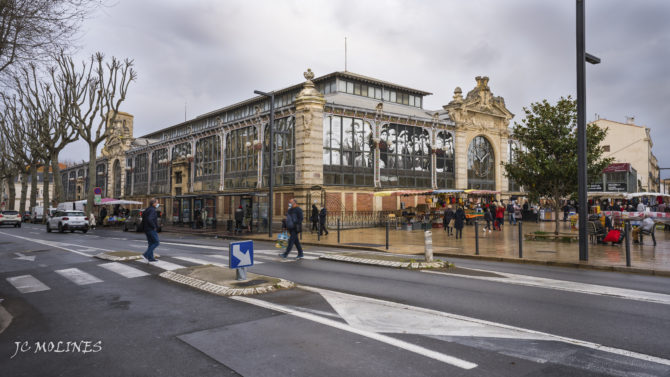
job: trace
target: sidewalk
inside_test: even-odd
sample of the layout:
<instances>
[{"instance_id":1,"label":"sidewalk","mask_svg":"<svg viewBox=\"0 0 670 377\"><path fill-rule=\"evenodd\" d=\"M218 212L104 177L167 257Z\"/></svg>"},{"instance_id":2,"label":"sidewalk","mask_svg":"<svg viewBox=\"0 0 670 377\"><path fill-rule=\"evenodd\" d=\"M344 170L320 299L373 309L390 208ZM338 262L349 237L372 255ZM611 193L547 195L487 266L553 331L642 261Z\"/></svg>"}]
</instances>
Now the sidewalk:
<instances>
[{"instance_id":1,"label":"sidewalk","mask_svg":"<svg viewBox=\"0 0 670 377\"><path fill-rule=\"evenodd\" d=\"M523 258L518 258L519 246L518 227L506 223L501 231L483 232L481 224L479 230L479 256L475 256L475 245L474 226L466 226L463 230L463 239L450 238L441 228L432 228L433 251L435 255L458 257L467 257L523 263L529 263L626 271L670 276L670 232L656 229L657 246L654 247L650 236L645 237L643 246L631 243L631 268L626 267L625 244L617 245L596 245L589 243L589 261L579 261L579 247L578 242L523 241ZM323 236L318 241L316 233L304 232L302 242L306 245L316 245L380 251L385 251L385 228L363 228L340 231L340 243L337 242L337 229L331 229L329 236ZM395 254L422 255L424 251L424 232L420 230L412 231L391 229L389 233L389 252ZM523 234L538 231L553 232L555 224L551 222L527 222L523 224ZM226 238L236 238L269 241L267 234L246 234L235 236L231 233L223 231L205 233ZM570 229L568 222L560 222L560 232L579 233ZM195 233L184 227L182 232Z\"/></svg>"}]
</instances>

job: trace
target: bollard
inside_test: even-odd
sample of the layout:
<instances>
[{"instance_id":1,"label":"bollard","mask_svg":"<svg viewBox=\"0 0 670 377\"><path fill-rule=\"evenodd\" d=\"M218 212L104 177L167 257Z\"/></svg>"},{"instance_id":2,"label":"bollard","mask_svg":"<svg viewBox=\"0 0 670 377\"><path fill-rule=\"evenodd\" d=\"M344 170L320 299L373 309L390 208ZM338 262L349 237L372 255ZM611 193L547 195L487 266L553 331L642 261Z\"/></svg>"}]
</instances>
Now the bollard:
<instances>
[{"instance_id":1,"label":"bollard","mask_svg":"<svg viewBox=\"0 0 670 377\"><path fill-rule=\"evenodd\" d=\"M247 267L236 268L236 280L241 281L245 280L247 279L246 268Z\"/></svg>"},{"instance_id":2,"label":"bollard","mask_svg":"<svg viewBox=\"0 0 670 377\"><path fill-rule=\"evenodd\" d=\"M523 258L523 249L522 251L523 245L523 236L522 225L522 221L518 221L518 228L519 248L519 258Z\"/></svg>"},{"instance_id":3,"label":"bollard","mask_svg":"<svg viewBox=\"0 0 670 377\"><path fill-rule=\"evenodd\" d=\"M432 235L432 231L428 230L427 229L424 233L425 249L424 248L425 260L427 262L432 262L433 260L433 256Z\"/></svg>"},{"instance_id":4,"label":"bollard","mask_svg":"<svg viewBox=\"0 0 670 377\"><path fill-rule=\"evenodd\" d=\"M475 255L479 255L479 239L478 226L478 222L475 218L474 222L475 238L475 242L476 250Z\"/></svg>"},{"instance_id":5,"label":"bollard","mask_svg":"<svg viewBox=\"0 0 670 377\"><path fill-rule=\"evenodd\" d=\"M390 249L389 248L389 222L387 219L386 226L386 250Z\"/></svg>"},{"instance_id":6,"label":"bollard","mask_svg":"<svg viewBox=\"0 0 670 377\"><path fill-rule=\"evenodd\" d=\"M624 229L625 235L625 245L626 265L627 267L631 267L630 246L630 223L629 221L625 221L625 225Z\"/></svg>"},{"instance_id":7,"label":"bollard","mask_svg":"<svg viewBox=\"0 0 670 377\"><path fill-rule=\"evenodd\" d=\"M337 222L337 242L339 245L340 241L340 220L338 217Z\"/></svg>"},{"instance_id":8,"label":"bollard","mask_svg":"<svg viewBox=\"0 0 670 377\"><path fill-rule=\"evenodd\" d=\"M321 230L321 226L320 222L318 222L317 229L317 239L320 243Z\"/></svg>"}]
</instances>

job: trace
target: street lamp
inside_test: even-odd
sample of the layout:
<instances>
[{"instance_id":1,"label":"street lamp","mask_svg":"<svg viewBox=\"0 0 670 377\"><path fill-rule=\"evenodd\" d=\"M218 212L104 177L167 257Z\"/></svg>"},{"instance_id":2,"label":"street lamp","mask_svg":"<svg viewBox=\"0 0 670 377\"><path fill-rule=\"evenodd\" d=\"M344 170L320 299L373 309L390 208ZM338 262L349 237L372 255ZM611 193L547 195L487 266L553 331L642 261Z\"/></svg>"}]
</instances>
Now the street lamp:
<instances>
[{"instance_id":1,"label":"street lamp","mask_svg":"<svg viewBox=\"0 0 670 377\"><path fill-rule=\"evenodd\" d=\"M272 228L273 220L273 199L274 173L273 169L274 137L274 92L268 93L256 90L254 90L255 94L270 98L270 118L269 133L270 131L269 140L269 180L268 217L268 237L273 238Z\"/></svg>"},{"instance_id":2,"label":"street lamp","mask_svg":"<svg viewBox=\"0 0 670 377\"><path fill-rule=\"evenodd\" d=\"M578 153L578 183L579 217L579 260L588 261L587 221L588 213L587 180L587 155L585 107L585 63L596 64L600 64L600 59L592 55L585 52L585 17L584 4L585 0L576 0L576 27L577 69L577 131Z\"/></svg>"}]
</instances>

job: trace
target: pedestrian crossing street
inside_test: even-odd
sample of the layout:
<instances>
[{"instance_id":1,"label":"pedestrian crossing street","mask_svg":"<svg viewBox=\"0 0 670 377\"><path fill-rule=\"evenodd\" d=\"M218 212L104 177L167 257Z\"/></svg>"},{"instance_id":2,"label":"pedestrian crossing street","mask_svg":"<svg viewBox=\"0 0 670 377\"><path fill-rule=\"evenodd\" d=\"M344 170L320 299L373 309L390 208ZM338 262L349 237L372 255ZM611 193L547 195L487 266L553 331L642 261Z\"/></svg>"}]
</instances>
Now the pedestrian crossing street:
<instances>
[{"instance_id":1,"label":"pedestrian crossing street","mask_svg":"<svg viewBox=\"0 0 670 377\"><path fill-rule=\"evenodd\" d=\"M164 271L169 271L192 266L209 264L221 267L228 267L228 255L212 254L192 254L188 255L177 255L163 256L156 262L149 263L142 259L130 262L103 262L86 268L86 272L79 268L69 268L52 271L65 282L71 283L77 286L84 286L101 283L108 279L103 271L105 270L123 278L131 279L158 274ZM26 294L51 290L52 288L32 275L20 275L5 278L13 287L22 294ZM268 262L273 262L277 263L286 261L278 259L278 254L281 250L254 250L254 265L259 265ZM304 259L314 260L324 253L312 252L304 252Z\"/></svg>"}]
</instances>

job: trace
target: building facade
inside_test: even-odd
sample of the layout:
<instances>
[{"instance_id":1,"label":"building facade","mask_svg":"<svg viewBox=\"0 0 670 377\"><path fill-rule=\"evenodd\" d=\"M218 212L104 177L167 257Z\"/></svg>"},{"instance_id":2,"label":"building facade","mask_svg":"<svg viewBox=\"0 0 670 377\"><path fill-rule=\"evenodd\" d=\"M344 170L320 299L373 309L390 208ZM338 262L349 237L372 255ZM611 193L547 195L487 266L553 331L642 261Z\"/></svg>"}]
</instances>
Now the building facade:
<instances>
[{"instance_id":1,"label":"building facade","mask_svg":"<svg viewBox=\"0 0 670 377\"><path fill-rule=\"evenodd\" d=\"M605 119L599 119L591 123L603 129L608 129L607 137L601 143L605 150L603 157L612 157L618 163L629 163L637 173L637 189L640 191L655 192L659 192L660 188L660 172L657 159L652 151L653 144L649 128L634 124L634 119L629 118L626 124Z\"/></svg>"},{"instance_id":2,"label":"building facade","mask_svg":"<svg viewBox=\"0 0 670 377\"><path fill-rule=\"evenodd\" d=\"M304 75L306 81L274 92L274 140L270 140L270 100L265 97L256 97L199 116L194 119L136 138L132 137L133 119L131 114L121 113L114 124L108 124L111 134L97 163L95 187L103 188L103 196L146 201L151 197L163 198L166 219L175 223L189 223L201 217L207 224L232 220L235 208L242 206L259 230L267 227L269 174L274 176L273 212L279 220L290 198L295 197L303 207L326 206L330 213L360 221L370 221L386 212L423 203L424 197L374 196L376 191L418 189L474 189L498 192L499 199L519 194L519 189L504 177L501 163L509 161L515 147L510 139L509 122L514 115L505 107L504 98L494 96L488 85L489 77L476 77L476 86L465 95L457 86L451 100L440 110L430 111L423 108L424 97L431 93L348 72L335 72L316 78L310 69ZM69 200L84 198L89 183L86 166L82 165L63 171L61 177ZM270 141L274 150L272 167L269 158Z\"/></svg>"}]
</instances>

